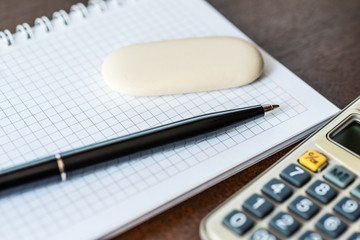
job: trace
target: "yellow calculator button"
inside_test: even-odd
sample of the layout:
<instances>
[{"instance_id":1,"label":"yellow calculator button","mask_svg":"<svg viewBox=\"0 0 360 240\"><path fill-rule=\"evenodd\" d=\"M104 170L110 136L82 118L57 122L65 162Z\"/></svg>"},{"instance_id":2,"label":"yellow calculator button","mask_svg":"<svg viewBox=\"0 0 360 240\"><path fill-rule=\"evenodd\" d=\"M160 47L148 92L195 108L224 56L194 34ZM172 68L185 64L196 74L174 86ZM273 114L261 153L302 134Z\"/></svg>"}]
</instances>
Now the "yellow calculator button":
<instances>
[{"instance_id":1,"label":"yellow calculator button","mask_svg":"<svg viewBox=\"0 0 360 240\"><path fill-rule=\"evenodd\" d=\"M299 161L300 163L301 164L307 168L315 172L322 166L326 163L327 159L326 157L316 151L312 150L310 150L300 157Z\"/></svg>"}]
</instances>

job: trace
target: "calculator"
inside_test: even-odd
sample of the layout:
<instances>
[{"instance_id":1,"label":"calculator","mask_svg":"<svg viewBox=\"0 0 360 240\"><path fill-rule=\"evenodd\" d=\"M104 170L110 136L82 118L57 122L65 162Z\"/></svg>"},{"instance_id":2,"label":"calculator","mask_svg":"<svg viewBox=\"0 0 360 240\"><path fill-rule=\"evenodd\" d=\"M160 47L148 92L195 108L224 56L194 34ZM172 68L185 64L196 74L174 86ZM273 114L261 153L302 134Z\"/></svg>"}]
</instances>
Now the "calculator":
<instances>
[{"instance_id":1,"label":"calculator","mask_svg":"<svg viewBox=\"0 0 360 240\"><path fill-rule=\"evenodd\" d=\"M266 171L215 209L203 219L200 225L200 235L203 240L238 239L264 240L287 239L315 240L326 239L360 239L360 102L360 96L318 130L306 139Z\"/></svg>"}]
</instances>

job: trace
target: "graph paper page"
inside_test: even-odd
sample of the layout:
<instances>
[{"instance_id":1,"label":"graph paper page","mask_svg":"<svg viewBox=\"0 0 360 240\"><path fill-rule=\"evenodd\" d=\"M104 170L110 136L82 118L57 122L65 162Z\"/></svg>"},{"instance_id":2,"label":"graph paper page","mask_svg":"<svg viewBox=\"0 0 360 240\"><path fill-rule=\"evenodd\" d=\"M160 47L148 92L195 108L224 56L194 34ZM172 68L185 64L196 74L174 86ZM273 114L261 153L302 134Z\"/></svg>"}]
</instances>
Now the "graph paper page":
<instances>
[{"instance_id":1,"label":"graph paper page","mask_svg":"<svg viewBox=\"0 0 360 240\"><path fill-rule=\"evenodd\" d=\"M123 230L137 222L195 193L208 184L223 175L260 159L261 154L271 153L279 146L307 131L334 114L338 109L266 53L262 51L265 61L265 74L252 84L243 87L218 91L156 97L138 97L124 96L113 91L104 82L101 75L101 64L106 56L120 47L136 43L171 39L212 36L231 36L249 39L205 2L200 0L141 0L128 3L104 12L92 10L88 19L74 21L66 27L55 26L55 31L22 43L3 51L0 56L0 168L4 169L50 155L197 115L216 111L259 104L280 104L280 108L255 121L206 138L197 138L135 154L68 174L68 181L58 183L57 178L51 179L0 192L0 239L85 239L101 237L117 229Z\"/></svg>"}]
</instances>

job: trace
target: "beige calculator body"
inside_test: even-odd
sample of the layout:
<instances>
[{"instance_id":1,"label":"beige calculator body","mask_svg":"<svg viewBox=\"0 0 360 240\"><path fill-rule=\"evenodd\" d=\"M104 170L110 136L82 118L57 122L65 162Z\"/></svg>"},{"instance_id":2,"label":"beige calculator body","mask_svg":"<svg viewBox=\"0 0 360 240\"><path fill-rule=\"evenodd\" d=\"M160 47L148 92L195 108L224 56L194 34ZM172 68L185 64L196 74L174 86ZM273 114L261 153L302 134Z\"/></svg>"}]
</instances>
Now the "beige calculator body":
<instances>
[{"instance_id":1,"label":"beige calculator body","mask_svg":"<svg viewBox=\"0 0 360 240\"><path fill-rule=\"evenodd\" d=\"M276 163L268 170L254 180L243 189L237 192L225 202L214 210L202 220L200 227L201 238L205 240L236 239L272 240L277 239L306 239L310 240L325 239L360 239L360 102L360 96L322 127Z\"/></svg>"}]
</instances>

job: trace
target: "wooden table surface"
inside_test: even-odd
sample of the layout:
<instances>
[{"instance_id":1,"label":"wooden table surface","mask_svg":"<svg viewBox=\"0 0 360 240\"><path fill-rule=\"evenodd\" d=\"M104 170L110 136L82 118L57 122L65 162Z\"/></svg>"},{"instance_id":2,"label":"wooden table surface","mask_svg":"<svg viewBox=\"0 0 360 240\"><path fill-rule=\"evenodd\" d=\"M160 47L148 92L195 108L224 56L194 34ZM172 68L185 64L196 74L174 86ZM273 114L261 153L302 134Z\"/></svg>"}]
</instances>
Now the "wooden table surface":
<instances>
[{"instance_id":1,"label":"wooden table surface","mask_svg":"<svg viewBox=\"0 0 360 240\"><path fill-rule=\"evenodd\" d=\"M341 1L335 0L305 0L299 1L277 0L270 1L252 0L208 0L211 4L234 24L264 49L320 93L340 108L344 107L360 94L360 1L354 0ZM292 146L214 186L115 238L118 239L152 239L157 240L168 239L200 239L198 232L199 224L202 218L215 207L262 172L292 148ZM87 2L82 0L32 0L1 0L0 7L0 30L8 29L13 33L17 24L27 22L32 25L35 18L44 15L50 17L54 11L61 9L69 11L71 5L80 2Z\"/></svg>"}]
</instances>

